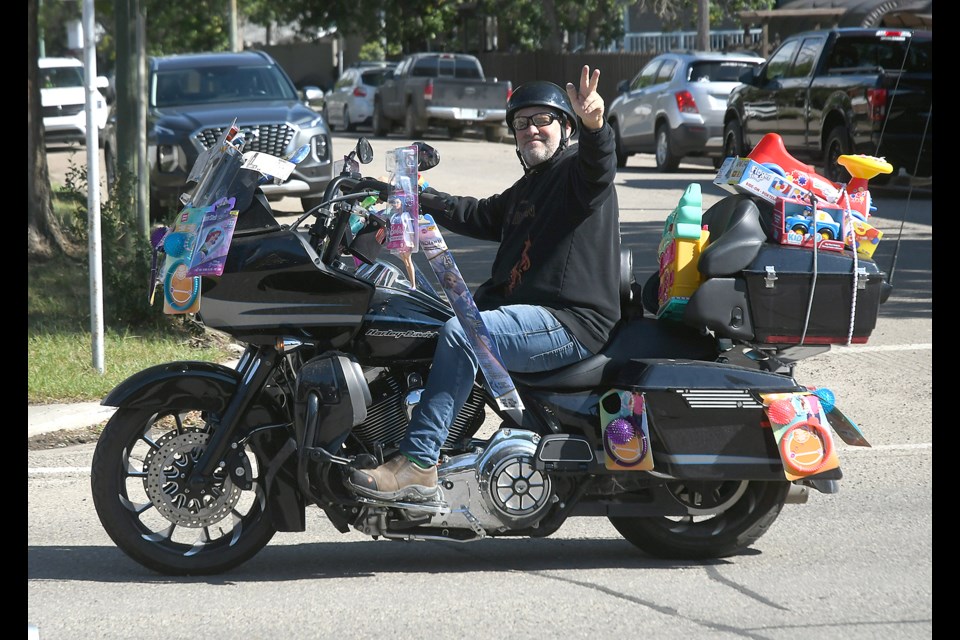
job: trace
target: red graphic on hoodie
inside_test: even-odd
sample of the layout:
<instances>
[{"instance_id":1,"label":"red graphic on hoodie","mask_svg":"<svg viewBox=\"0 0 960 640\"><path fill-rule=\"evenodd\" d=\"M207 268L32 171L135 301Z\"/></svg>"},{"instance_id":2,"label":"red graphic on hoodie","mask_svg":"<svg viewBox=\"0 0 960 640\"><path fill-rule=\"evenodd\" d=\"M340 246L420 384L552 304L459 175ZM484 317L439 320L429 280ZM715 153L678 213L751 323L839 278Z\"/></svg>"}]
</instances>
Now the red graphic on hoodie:
<instances>
[{"instance_id":1,"label":"red graphic on hoodie","mask_svg":"<svg viewBox=\"0 0 960 640\"><path fill-rule=\"evenodd\" d=\"M524 243L524 248L521 254L521 258L511 270L510 279L506 292L508 296L522 281L522 273L530 269L531 263L527 253L532 243L531 239L527 239Z\"/></svg>"}]
</instances>

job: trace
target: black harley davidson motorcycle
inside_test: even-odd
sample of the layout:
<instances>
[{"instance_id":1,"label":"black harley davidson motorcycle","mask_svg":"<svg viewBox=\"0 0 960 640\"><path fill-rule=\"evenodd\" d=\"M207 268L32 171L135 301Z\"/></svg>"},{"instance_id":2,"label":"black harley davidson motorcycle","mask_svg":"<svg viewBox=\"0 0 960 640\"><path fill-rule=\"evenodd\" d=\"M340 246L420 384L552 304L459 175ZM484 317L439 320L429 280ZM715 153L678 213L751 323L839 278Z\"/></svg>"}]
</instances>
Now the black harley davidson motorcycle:
<instances>
[{"instance_id":1,"label":"black harley davidson motorcycle","mask_svg":"<svg viewBox=\"0 0 960 640\"><path fill-rule=\"evenodd\" d=\"M113 389L101 404L118 408L99 437L92 463L92 494L98 517L116 546L151 571L174 575L216 574L236 567L258 553L278 531L304 532L306 507L318 506L338 530L397 540L477 541L490 536L549 537L571 516L605 516L623 537L647 554L661 558L708 559L729 556L749 547L768 530L786 503L806 503L811 488L828 495L838 491L841 472L824 430L812 454L822 465L792 467L771 427L770 398L800 398L813 393L794 379L794 364L851 335L856 343L868 336L891 287L871 260L858 260L856 286L850 287L850 255L819 255L817 293L808 300L811 251L769 243L769 211L762 201L743 195L729 195L703 214L712 236L698 263L704 281L690 298L681 321L657 319L656 276L641 289L634 279L631 251L622 252L622 319L602 353L556 371L512 375L523 411L506 411L497 404L480 374L443 447L438 470L440 491L432 502L381 502L354 494L344 482L354 468L373 468L396 451L429 370L440 326L455 313L444 296L418 268L412 275L383 248L384 219L369 214L357 226L358 202L365 198L386 199L389 185L361 176L359 166L373 160L370 144L362 138L324 194L324 202L289 225L279 225L258 185L259 174L208 155L194 195L233 196L239 213L222 274L201 277L199 320L247 346L235 368L199 361L170 362L137 373ZM834 430L850 443L865 444L824 393L821 406ZM439 163L439 154L425 143L416 143L420 172ZM481 435L488 412L500 420L499 428ZM853 294L857 294L856 317L847 324Z\"/></svg>"}]
</instances>

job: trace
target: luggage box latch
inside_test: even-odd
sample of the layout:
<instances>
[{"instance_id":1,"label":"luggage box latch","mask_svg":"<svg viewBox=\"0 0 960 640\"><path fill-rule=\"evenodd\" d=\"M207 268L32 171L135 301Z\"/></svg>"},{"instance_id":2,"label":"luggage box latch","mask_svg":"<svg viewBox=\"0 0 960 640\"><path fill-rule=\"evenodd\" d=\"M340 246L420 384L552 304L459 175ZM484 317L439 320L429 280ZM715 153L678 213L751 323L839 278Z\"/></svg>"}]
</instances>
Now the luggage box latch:
<instances>
[{"instance_id":1,"label":"luggage box latch","mask_svg":"<svg viewBox=\"0 0 960 640\"><path fill-rule=\"evenodd\" d=\"M771 265L767 265L765 268L766 275L764 280L766 288L772 288L775 286L774 284L777 279L775 268Z\"/></svg>"},{"instance_id":2,"label":"luggage box latch","mask_svg":"<svg viewBox=\"0 0 960 640\"><path fill-rule=\"evenodd\" d=\"M858 267L857 271L858 275L857 285L857 289L860 290L866 289L868 281L867 272L864 267Z\"/></svg>"}]
</instances>

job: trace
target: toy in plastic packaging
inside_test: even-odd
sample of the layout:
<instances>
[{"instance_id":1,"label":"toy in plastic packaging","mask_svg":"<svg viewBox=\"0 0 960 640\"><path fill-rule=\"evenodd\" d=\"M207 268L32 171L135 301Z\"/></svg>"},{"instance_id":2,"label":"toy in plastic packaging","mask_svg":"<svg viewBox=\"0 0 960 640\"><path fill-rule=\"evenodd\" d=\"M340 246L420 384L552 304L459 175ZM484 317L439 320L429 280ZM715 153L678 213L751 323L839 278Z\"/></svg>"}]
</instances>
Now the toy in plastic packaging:
<instances>
[{"instance_id":1,"label":"toy in plastic packaging","mask_svg":"<svg viewBox=\"0 0 960 640\"><path fill-rule=\"evenodd\" d=\"M415 272L412 261L412 254L418 252L419 226L418 153L416 145L393 149L387 156L387 167L391 189L385 213L389 226L387 248L404 262L411 285L415 287Z\"/></svg>"},{"instance_id":2,"label":"toy in plastic packaging","mask_svg":"<svg viewBox=\"0 0 960 640\"><path fill-rule=\"evenodd\" d=\"M512 379L503 362L497 346L485 325L473 298L434 220L428 215L422 215L418 221L419 243L457 317L464 329L478 359L480 368L490 391L500 408L512 414L518 424L522 423L522 412L524 407Z\"/></svg>"},{"instance_id":3,"label":"toy in plastic packaging","mask_svg":"<svg viewBox=\"0 0 960 640\"><path fill-rule=\"evenodd\" d=\"M232 238L237 219L237 212L234 208L235 199L231 197L222 200L206 209L194 243L199 243L194 249L187 275L192 276L200 276L204 275L217 276L222 275L226 258Z\"/></svg>"},{"instance_id":4,"label":"toy in plastic packaging","mask_svg":"<svg viewBox=\"0 0 960 640\"><path fill-rule=\"evenodd\" d=\"M603 395L599 401L599 411L606 468L613 470L649 470L654 468L653 456L650 448L650 437L644 395L640 392L613 389Z\"/></svg>"}]
</instances>

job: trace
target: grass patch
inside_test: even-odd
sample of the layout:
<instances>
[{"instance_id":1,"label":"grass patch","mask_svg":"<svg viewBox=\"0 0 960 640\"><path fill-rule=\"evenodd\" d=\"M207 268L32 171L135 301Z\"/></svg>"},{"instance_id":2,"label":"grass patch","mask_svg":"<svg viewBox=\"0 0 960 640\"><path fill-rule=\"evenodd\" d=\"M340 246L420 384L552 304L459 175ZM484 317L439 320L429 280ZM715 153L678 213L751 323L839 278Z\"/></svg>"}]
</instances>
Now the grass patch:
<instances>
[{"instance_id":1,"label":"grass patch","mask_svg":"<svg viewBox=\"0 0 960 640\"><path fill-rule=\"evenodd\" d=\"M207 331L187 316L166 316L159 312L160 300L155 301L157 312L153 320L134 326L113 320L104 312L103 360L104 373L97 372L93 364L93 339L91 327L89 270L86 256L79 260L64 255L49 260L28 262L28 404L100 400L115 386L134 373L152 365L181 360L225 361L237 356L230 348L230 340L217 332ZM55 192L53 200L58 217L69 219L69 209L75 206L68 194L65 198ZM141 278L143 307L147 309L147 272Z\"/></svg>"}]
</instances>

